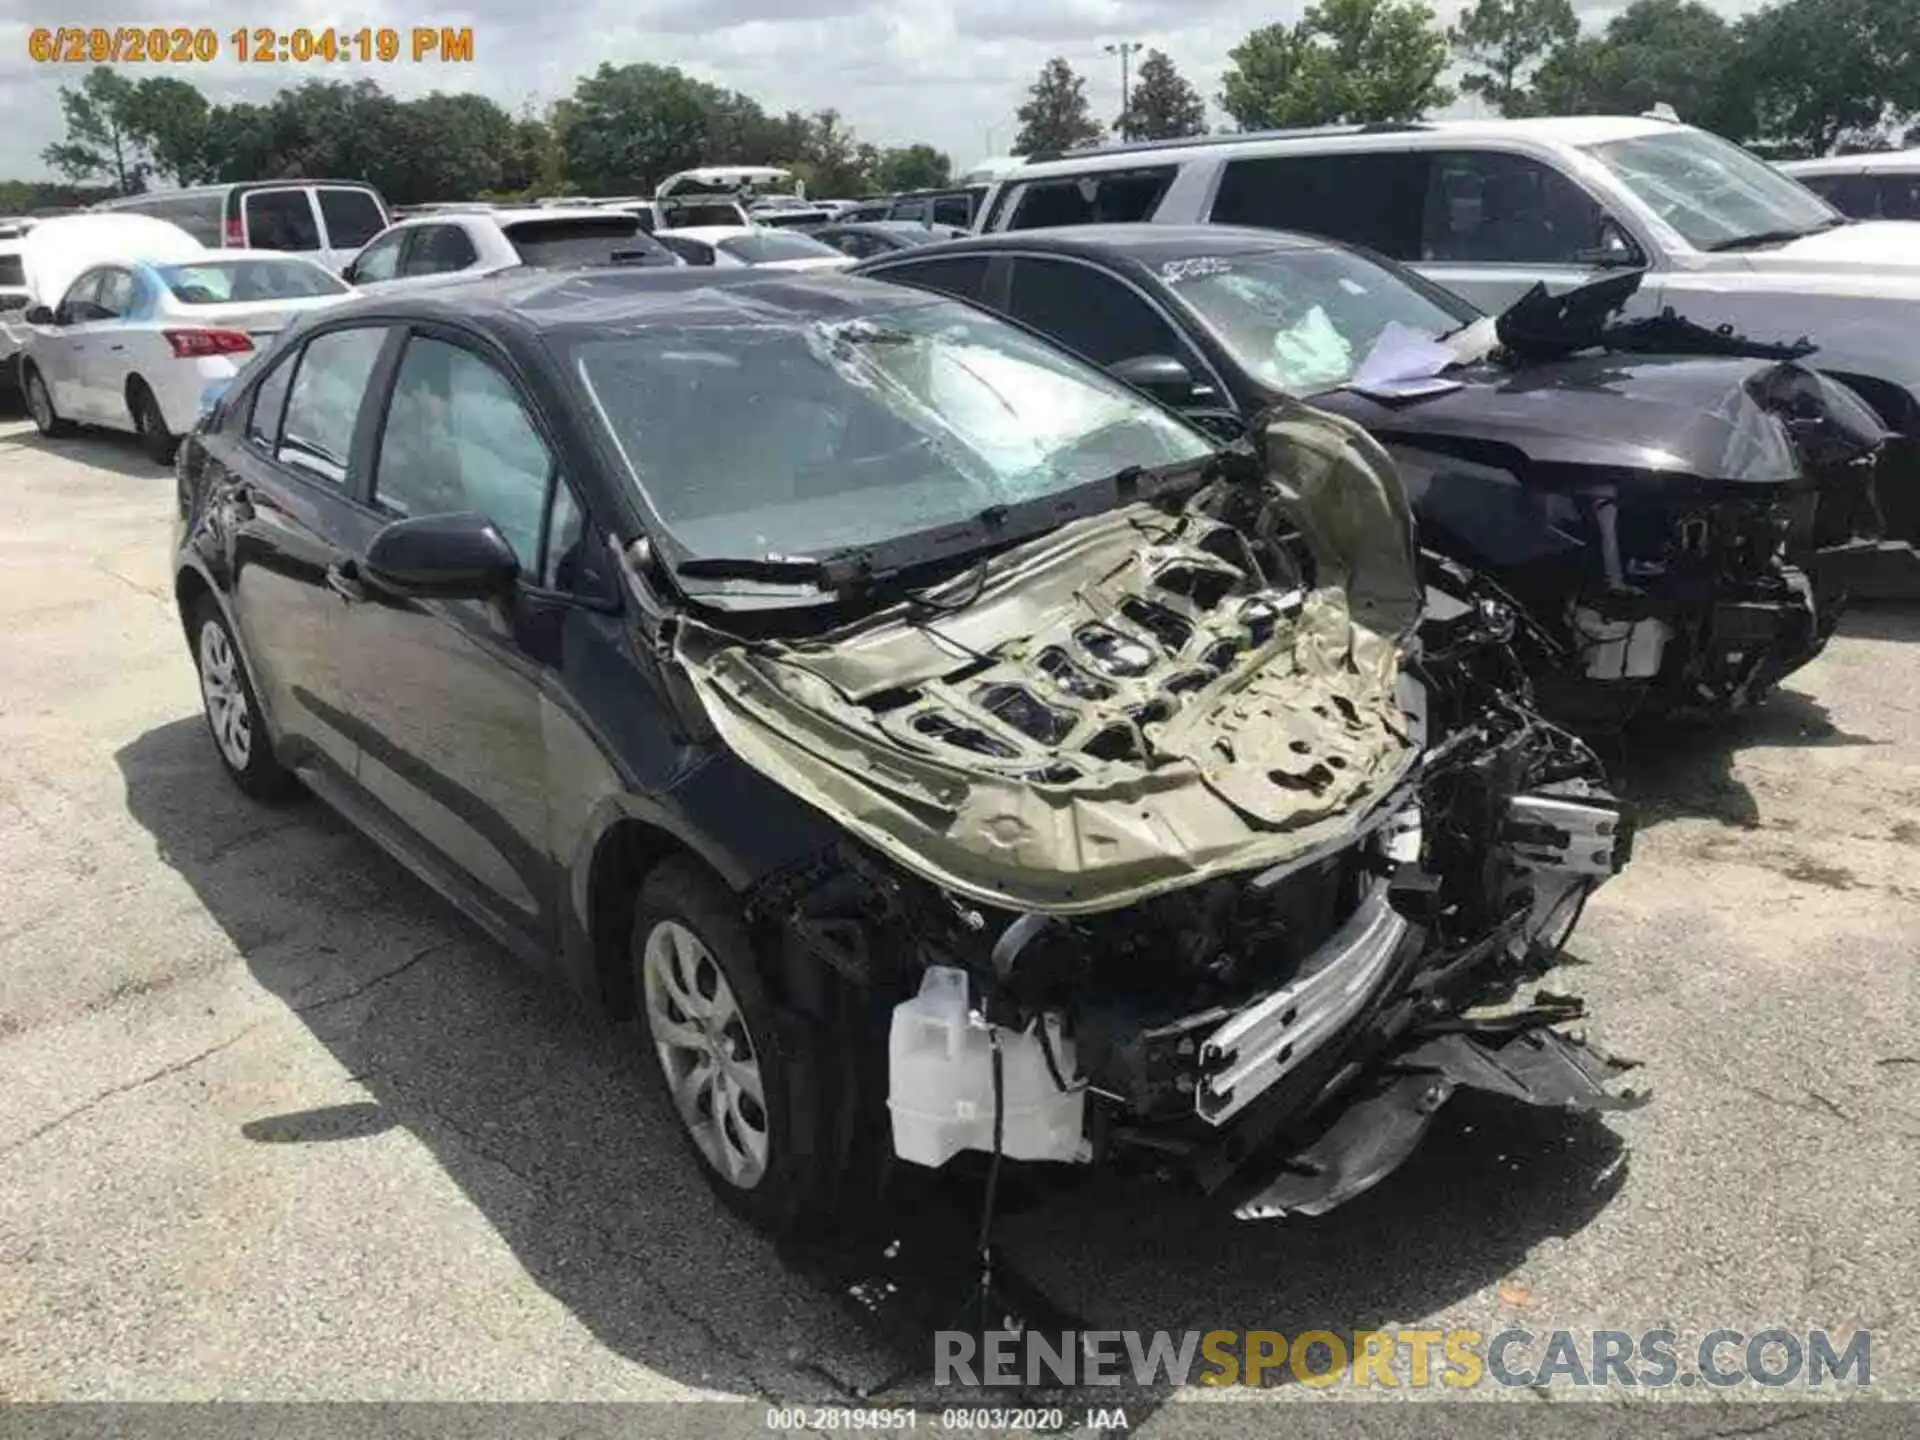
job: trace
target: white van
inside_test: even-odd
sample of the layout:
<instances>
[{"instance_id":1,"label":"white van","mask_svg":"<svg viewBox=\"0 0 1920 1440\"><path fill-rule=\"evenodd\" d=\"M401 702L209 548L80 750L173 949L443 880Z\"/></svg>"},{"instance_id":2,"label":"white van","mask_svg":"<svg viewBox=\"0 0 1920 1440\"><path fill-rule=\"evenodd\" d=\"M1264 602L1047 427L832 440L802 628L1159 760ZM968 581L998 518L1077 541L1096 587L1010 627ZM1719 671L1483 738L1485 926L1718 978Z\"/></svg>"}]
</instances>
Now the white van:
<instances>
[{"instance_id":1,"label":"white van","mask_svg":"<svg viewBox=\"0 0 1920 1440\"><path fill-rule=\"evenodd\" d=\"M132 212L171 221L210 248L242 248L299 252L339 272L367 242L391 223L388 208L378 191L364 182L323 180L254 182L146 192L92 205L91 210Z\"/></svg>"}]
</instances>

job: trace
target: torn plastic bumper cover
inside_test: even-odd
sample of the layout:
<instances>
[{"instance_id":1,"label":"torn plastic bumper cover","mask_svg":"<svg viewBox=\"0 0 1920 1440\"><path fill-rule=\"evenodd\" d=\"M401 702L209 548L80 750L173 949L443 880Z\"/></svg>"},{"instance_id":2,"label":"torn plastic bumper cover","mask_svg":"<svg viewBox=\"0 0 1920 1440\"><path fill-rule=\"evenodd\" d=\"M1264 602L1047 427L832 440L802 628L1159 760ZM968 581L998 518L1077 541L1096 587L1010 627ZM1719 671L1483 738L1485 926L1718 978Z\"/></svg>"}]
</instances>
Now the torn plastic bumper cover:
<instances>
[{"instance_id":1,"label":"torn plastic bumper cover","mask_svg":"<svg viewBox=\"0 0 1920 1440\"><path fill-rule=\"evenodd\" d=\"M1569 1006L1474 1022L1419 1040L1385 1066L1373 1088L1351 1103L1317 1139L1287 1159L1279 1175L1236 1205L1236 1217L1248 1220L1322 1214L1375 1186L1411 1155L1442 1106L1462 1087L1544 1108L1589 1110L1636 1109L1651 1097L1646 1091L1610 1092L1607 1086L1633 1064L1603 1055L1548 1026L1569 1017Z\"/></svg>"}]
</instances>

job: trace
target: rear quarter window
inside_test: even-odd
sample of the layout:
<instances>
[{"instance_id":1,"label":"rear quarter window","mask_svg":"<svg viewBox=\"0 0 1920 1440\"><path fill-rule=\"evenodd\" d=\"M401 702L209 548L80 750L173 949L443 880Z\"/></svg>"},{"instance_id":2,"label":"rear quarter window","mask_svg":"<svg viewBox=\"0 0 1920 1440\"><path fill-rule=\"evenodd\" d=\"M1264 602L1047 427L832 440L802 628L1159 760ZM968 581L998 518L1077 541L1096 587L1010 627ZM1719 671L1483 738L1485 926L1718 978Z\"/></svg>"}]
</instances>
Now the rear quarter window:
<instances>
[{"instance_id":1,"label":"rear quarter window","mask_svg":"<svg viewBox=\"0 0 1920 1440\"><path fill-rule=\"evenodd\" d=\"M276 453L281 462L337 484L345 484L355 428L371 373L387 334L385 326L360 326L320 334L306 344L294 371Z\"/></svg>"},{"instance_id":2,"label":"rear quarter window","mask_svg":"<svg viewBox=\"0 0 1920 1440\"><path fill-rule=\"evenodd\" d=\"M1172 165L1115 171L1097 172L1028 182L1023 188L1007 225L1011 230L1100 223L1129 223L1150 220L1178 171Z\"/></svg>"}]
</instances>

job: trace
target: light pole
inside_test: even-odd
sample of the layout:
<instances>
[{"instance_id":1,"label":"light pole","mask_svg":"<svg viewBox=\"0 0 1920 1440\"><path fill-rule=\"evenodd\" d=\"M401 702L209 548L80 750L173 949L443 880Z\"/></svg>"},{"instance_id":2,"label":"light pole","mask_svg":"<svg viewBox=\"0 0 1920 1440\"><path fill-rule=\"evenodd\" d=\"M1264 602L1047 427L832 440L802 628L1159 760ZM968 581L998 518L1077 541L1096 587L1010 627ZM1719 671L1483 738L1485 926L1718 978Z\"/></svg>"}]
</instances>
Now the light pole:
<instances>
[{"instance_id":1,"label":"light pole","mask_svg":"<svg viewBox=\"0 0 1920 1440\"><path fill-rule=\"evenodd\" d=\"M1129 138L1128 132L1130 103L1129 80L1131 56L1142 48L1142 42L1125 41L1106 44L1104 48L1106 53L1119 55L1121 71L1121 90L1122 106L1119 125L1122 140Z\"/></svg>"}]
</instances>

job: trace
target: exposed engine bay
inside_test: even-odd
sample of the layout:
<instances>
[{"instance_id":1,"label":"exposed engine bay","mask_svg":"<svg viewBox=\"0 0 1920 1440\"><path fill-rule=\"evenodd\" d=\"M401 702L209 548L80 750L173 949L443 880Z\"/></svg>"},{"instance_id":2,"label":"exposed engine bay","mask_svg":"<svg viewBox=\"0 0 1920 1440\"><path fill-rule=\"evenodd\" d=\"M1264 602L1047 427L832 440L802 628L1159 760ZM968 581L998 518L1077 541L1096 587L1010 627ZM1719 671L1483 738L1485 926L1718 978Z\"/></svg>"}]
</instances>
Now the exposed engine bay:
<instances>
[{"instance_id":1,"label":"exposed engine bay","mask_svg":"<svg viewBox=\"0 0 1920 1440\"><path fill-rule=\"evenodd\" d=\"M1404 495L1387 454L1355 424L1294 404L1267 416L1251 448L1194 487L1076 521L903 602L811 639L746 641L688 620L675 649L714 728L745 761L842 823L839 852L760 886L751 910L771 941L854 982L891 1018L887 1081L895 1155L936 1167L964 1150L1039 1161L1175 1161L1208 1189L1334 1134L1344 1109L1416 1072L1433 1086L1476 1085L1540 1104L1609 1105L1610 1063L1550 1028L1579 1011L1561 1002L1482 1022L1468 1011L1506 1000L1560 950L1588 894L1626 862L1633 827L1588 747L1532 712L1506 606L1459 586L1424 587ZM1245 1215L1326 1208L1385 1175L1375 1132L1362 1127L1367 1160L1308 1196L1268 1188L1240 1206ZM1550 1073L1500 1058L1515 1046L1559 1059ZM1425 1126L1387 1119L1403 1157Z\"/></svg>"}]
</instances>

